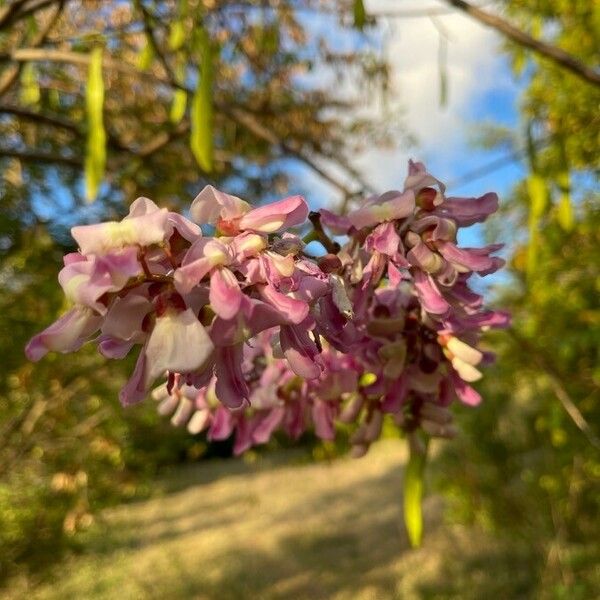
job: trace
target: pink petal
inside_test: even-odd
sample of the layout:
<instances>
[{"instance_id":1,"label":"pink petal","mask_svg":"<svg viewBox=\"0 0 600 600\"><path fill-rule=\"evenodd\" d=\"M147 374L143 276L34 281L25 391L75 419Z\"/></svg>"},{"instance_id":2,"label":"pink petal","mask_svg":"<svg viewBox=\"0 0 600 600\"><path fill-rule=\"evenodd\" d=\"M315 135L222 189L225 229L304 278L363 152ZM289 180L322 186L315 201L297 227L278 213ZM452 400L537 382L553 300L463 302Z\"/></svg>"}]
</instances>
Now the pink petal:
<instances>
[{"instance_id":1,"label":"pink petal","mask_svg":"<svg viewBox=\"0 0 600 600\"><path fill-rule=\"evenodd\" d=\"M420 162L415 162L409 159L409 173L405 181L405 190L409 189L414 191L416 196L424 187L438 186L442 196L446 190L444 184L427 172L427 170L424 164ZM440 198L433 203L437 205L442 202L442 198Z\"/></svg>"},{"instance_id":2,"label":"pink petal","mask_svg":"<svg viewBox=\"0 0 600 600\"><path fill-rule=\"evenodd\" d=\"M444 265L444 261L437 253L432 251L424 242L418 242L407 254L407 259L410 264L419 268L429 273L434 273L440 270Z\"/></svg>"},{"instance_id":3,"label":"pink petal","mask_svg":"<svg viewBox=\"0 0 600 600\"><path fill-rule=\"evenodd\" d=\"M483 273L488 273L501 267L504 262L500 259L488 256L484 253L486 249L479 249L459 248L454 244L450 242L440 242L438 246L441 254L450 262L476 272ZM494 250L497 246L492 247Z\"/></svg>"},{"instance_id":4,"label":"pink petal","mask_svg":"<svg viewBox=\"0 0 600 600\"><path fill-rule=\"evenodd\" d=\"M282 324L285 320L275 308L261 301L242 296L239 315L237 319L225 320L219 317L215 319L211 327L211 336L215 344L221 346L236 344L256 335L266 329Z\"/></svg>"},{"instance_id":5,"label":"pink petal","mask_svg":"<svg viewBox=\"0 0 600 600\"><path fill-rule=\"evenodd\" d=\"M152 309L152 304L146 297L136 294L130 294L122 298L117 297L111 305L106 315L101 329L103 334L109 336L123 340L129 340L136 335L142 332L142 324L145 317Z\"/></svg>"},{"instance_id":6,"label":"pink petal","mask_svg":"<svg viewBox=\"0 0 600 600\"><path fill-rule=\"evenodd\" d=\"M234 456L239 456L253 445L252 434L252 424L250 420L242 416L236 423L236 435L233 450Z\"/></svg>"},{"instance_id":7,"label":"pink petal","mask_svg":"<svg viewBox=\"0 0 600 600\"><path fill-rule=\"evenodd\" d=\"M103 335L101 335L98 340L98 350L104 357L112 359L121 359L126 356L136 343L136 339L125 340Z\"/></svg>"},{"instance_id":8,"label":"pink petal","mask_svg":"<svg viewBox=\"0 0 600 600\"><path fill-rule=\"evenodd\" d=\"M217 348L216 365L215 373L216 375L216 383L215 390L217 397L222 404L231 409L241 408L247 402L249 393L248 387L244 379L241 368L242 358L242 344L237 344L233 346L221 347Z\"/></svg>"},{"instance_id":9,"label":"pink petal","mask_svg":"<svg viewBox=\"0 0 600 600\"><path fill-rule=\"evenodd\" d=\"M120 222L108 222L90 225L76 226L71 229L72 236L77 242L82 253L87 254L101 255L130 246L148 246L161 243L169 237L172 231L168 221L168 209L160 209L143 215L126 218Z\"/></svg>"},{"instance_id":10,"label":"pink petal","mask_svg":"<svg viewBox=\"0 0 600 600\"><path fill-rule=\"evenodd\" d=\"M99 327L102 321L101 317L95 315L91 309L81 306L76 306L65 314L43 331L32 338L25 348L25 353L28 359L35 362L39 361L49 350L63 353L77 351Z\"/></svg>"},{"instance_id":11,"label":"pink petal","mask_svg":"<svg viewBox=\"0 0 600 600\"><path fill-rule=\"evenodd\" d=\"M402 405L406 398L408 391L407 378L403 375L392 383L390 388L383 397L381 407L382 411L386 413L398 413L401 409Z\"/></svg>"},{"instance_id":12,"label":"pink petal","mask_svg":"<svg viewBox=\"0 0 600 600\"><path fill-rule=\"evenodd\" d=\"M242 293L235 275L228 269L224 267L212 270L210 281L210 304L215 313L223 319L231 319L239 312L242 297Z\"/></svg>"},{"instance_id":13,"label":"pink petal","mask_svg":"<svg viewBox=\"0 0 600 600\"><path fill-rule=\"evenodd\" d=\"M415 205L415 199L413 191L404 192L392 191L383 194L377 198L370 201L361 208L354 211L349 215L349 219L354 227L358 229L375 225L387 221L391 221L404 218L414 213Z\"/></svg>"},{"instance_id":14,"label":"pink petal","mask_svg":"<svg viewBox=\"0 0 600 600\"><path fill-rule=\"evenodd\" d=\"M202 325L191 310L191 308L179 313L169 310L162 316L157 318L155 325L148 339L145 351L147 360L146 377L146 388L158 377L168 371L183 373L194 371L206 363L210 357L214 349L213 343Z\"/></svg>"},{"instance_id":15,"label":"pink petal","mask_svg":"<svg viewBox=\"0 0 600 600\"><path fill-rule=\"evenodd\" d=\"M255 444L263 444L268 442L272 434L279 426L282 422L285 414L285 409L282 407L277 407L272 409L265 414L257 415L257 421L253 429L252 435L252 439Z\"/></svg>"},{"instance_id":16,"label":"pink petal","mask_svg":"<svg viewBox=\"0 0 600 600\"><path fill-rule=\"evenodd\" d=\"M452 380L456 394L461 401L467 405L474 406L479 405L482 399L479 393L461 379L456 372L452 372Z\"/></svg>"},{"instance_id":17,"label":"pink petal","mask_svg":"<svg viewBox=\"0 0 600 600\"><path fill-rule=\"evenodd\" d=\"M158 206L151 200L145 197L140 197L135 200L131 203L129 210L129 214L127 218L142 216L160 210Z\"/></svg>"},{"instance_id":18,"label":"pink petal","mask_svg":"<svg viewBox=\"0 0 600 600\"><path fill-rule=\"evenodd\" d=\"M477 198L447 198L440 208L446 214L455 221L459 226L468 226L478 222L483 222L487 217L498 209L498 196L494 193L489 193Z\"/></svg>"},{"instance_id":19,"label":"pink petal","mask_svg":"<svg viewBox=\"0 0 600 600\"><path fill-rule=\"evenodd\" d=\"M222 406L218 406L214 413L212 423L207 436L209 441L220 441L229 438L233 430L234 424L234 418L230 410Z\"/></svg>"},{"instance_id":20,"label":"pink petal","mask_svg":"<svg viewBox=\"0 0 600 600\"><path fill-rule=\"evenodd\" d=\"M336 412L335 406L331 403L323 401L319 399L315 399L312 408L312 417L315 429L315 433L320 439L329 440L333 440L335 436L334 420Z\"/></svg>"},{"instance_id":21,"label":"pink petal","mask_svg":"<svg viewBox=\"0 0 600 600\"><path fill-rule=\"evenodd\" d=\"M321 366L315 361L318 354L318 350L315 344L310 338L306 329L299 326L281 326L280 331L280 339L281 347L293 371L298 375L307 379L315 379L321 374Z\"/></svg>"},{"instance_id":22,"label":"pink petal","mask_svg":"<svg viewBox=\"0 0 600 600\"><path fill-rule=\"evenodd\" d=\"M365 244L367 250L372 252L374 250L391 257L395 256L398 252L400 243L400 238L395 229L394 223L389 222L378 225L367 238Z\"/></svg>"},{"instance_id":23,"label":"pink petal","mask_svg":"<svg viewBox=\"0 0 600 600\"><path fill-rule=\"evenodd\" d=\"M145 375L146 359L144 350L143 348L138 357L134 371L129 379L119 393L120 402L125 406L137 403L145 399L149 389L145 384Z\"/></svg>"},{"instance_id":24,"label":"pink petal","mask_svg":"<svg viewBox=\"0 0 600 600\"><path fill-rule=\"evenodd\" d=\"M202 233L200 227L177 213L173 212L169 212L168 221L177 232L186 240L192 243L202 236Z\"/></svg>"},{"instance_id":25,"label":"pink petal","mask_svg":"<svg viewBox=\"0 0 600 600\"><path fill-rule=\"evenodd\" d=\"M209 224L216 225L220 218L228 221L236 219L240 217L250 209L250 205L246 202L235 196L230 195L220 191L208 184L198 195L194 200L190 208L190 213L194 221L199 224Z\"/></svg>"},{"instance_id":26,"label":"pink petal","mask_svg":"<svg viewBox=\"0 0 600 600\"><path fill-rule=\"evenodd\" d=\"M282 294L276 290L274 286L270 285L259 286L259 292L263 298L277 310L281 314L284 319L290 323L297 324L301 323L307 316L309 311L309 307L307 303Z\"/></svg>"},{"instance_id":27,"label":"pink petal","mask_svg":"<svg viewBox=\"0 0 600 600\"><path fill-rule=\"evenodd\" d=\"M424 309L431 314L441 315L447 313L451 306L445 300L430 276L420 270L416 269L413 275L417 292Z\"/></svg>"},{"instance_id":28,"label":"pink petal","mask_svg":"<svg viewBox=\"0 0 600 600\"><path fill-rule=\"evenodd\" d=\"M175 270L174 277L174 282L176 290L183 295L190 293L195 286L197 286L207 273L213 268L213 264L210 258L206 257L202 257Z\"/></svg>"},{"instance_id":29,"label":"pink petal","mask_svg":"<svg viewBox=\"0 0 600 600\"><path fill-rule=\"evenodd\" d=\"M350 219L346 216L341 216L325 209L320 209L321 223L335 234L340 235L346 234L352 226Z\"/></svg>"},{"instance_id":30,"label":"pink petal","mask_svg":"<svg viewBox=\"0 0 600 600\"><path fill-rule=\"evenodd\" d=\"M259 231L267 233L273 233L281 229L286 229L304 223L308 215L308 205L302 196L294 196L251 210L242 217L239 223L240 230L246 230Z\"/></svg>"},{"instance_id":31,"label":"pink petal","mask_svg":"<svg viewBox=\"0 0 600 600\"><path fill-rule=\"evenodd\" d=\"M417 220L411 224L411 231L421 234L427 230L431 240L436 241L455 241L457 229L456 223L451 219L445 218L435 215L430 214Z\"/></svg>"}]
</instances>

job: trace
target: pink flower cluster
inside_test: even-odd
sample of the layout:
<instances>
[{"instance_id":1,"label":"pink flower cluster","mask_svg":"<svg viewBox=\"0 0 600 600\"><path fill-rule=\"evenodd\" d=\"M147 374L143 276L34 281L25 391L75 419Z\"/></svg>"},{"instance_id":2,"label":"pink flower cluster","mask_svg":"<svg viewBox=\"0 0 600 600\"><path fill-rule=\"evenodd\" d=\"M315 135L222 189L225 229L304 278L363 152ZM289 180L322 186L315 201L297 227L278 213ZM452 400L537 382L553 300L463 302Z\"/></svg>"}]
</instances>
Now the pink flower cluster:
<instances>
[{"instance_id":1,"label":"pink flower cluster","mask_svg":"<svg viewBox=\"0 0 600 600\"><path fill-rule=\"evenodd\" d=\"M26 354L37 361L49 351L72 352L93 339L103 356L123 359L135 346L141 346L133 374L119 394L125 406L145 399L160 378L167 380L152 392L162 414L171 414L174 425L186 425L192 434L206 430L209 439L224 439L235 433L235 453L267 441L276 429L296 438L311 427L321 439L334 439L336 421L352 424L353 455L361 456L380 435L385 415L406 433L420 428L432 436L451 437L455 433L449 408L454 398L473 406L482 399L469 384L482 377L479 368L494 358L477 347L482 330L508 325L508 314L483 308L483 298L467 285L474 273L484 277L504 264L492 255L501 245L461 249L456 242L458 228L481 222L498 208L495 193L471 199L446 197L444 185L428 173L422 164L411 162L403 191L393 191L369 198L346 217L326 210L311 214L303 197L295 196L258 208L207 185L191 204L190 220L139 197L124 220L72 228L80 252L66 255L58 279L73 308L28 343ZM317 239L328 252L318 258L305 252L305 242ZM204 235L199 225L211 225L214 235ZM309 219L313 231L301 232Z\"/></svg>"}]
</instances>

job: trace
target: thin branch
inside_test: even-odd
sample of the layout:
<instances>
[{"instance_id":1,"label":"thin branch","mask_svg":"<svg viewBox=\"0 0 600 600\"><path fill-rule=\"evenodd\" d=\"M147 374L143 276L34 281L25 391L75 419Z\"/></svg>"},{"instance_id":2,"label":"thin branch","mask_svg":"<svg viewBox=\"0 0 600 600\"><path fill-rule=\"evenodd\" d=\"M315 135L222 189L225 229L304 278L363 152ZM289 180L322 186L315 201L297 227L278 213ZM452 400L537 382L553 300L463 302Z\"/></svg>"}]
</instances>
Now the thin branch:
<instances>
[{"instance_id":1,"label":"thin branch","mask_svg":"<svg viewBox=\"0 0 600 600\"><path fill-rule=\"evenodd\" d=\"M540 353L539 349L533 346L528 340L524 338L513 329L507 331L512 338L531 359L547 376L556 396L571 419L578 429L585 435L588 440L595 448L600 449L600 441L591 428L589 424L574 402L566 389L558 372L554 366Z\"/></svg>"},{"instance_id":2,"label":"thin branch","mask_svg":"<svg viewBox=\"0 0 600 600\"><path fill-rule=\"evenodd\" d=\"M24 19L28 16L33 14L54 4L60 4L62 5L71 0L38 0L38 2L34 2L21 11L18 16L19 21Z\"/></svg>"},{"instance_id":3,"label":"thin branch","mask_svg":"<svg viewBox=\"0 0 600 600\"><path fill-rule=\"evenodd\" d=\"M21 8L29 0L15 0L0 9L0 29L12 23L19 13Z\"/></svg>"},{"instance_id":4,"label":"thin branch","mask_svg":"<svg viewBox=\"0 0 600 600\"><path fill-rule=\"evenodd\" d=\"M258 137L281 149L284 153L303 162L330 184L339 190L346 196L352 197L358 194L362 190L353 190L343 183L325 171L318 163L301 148L292 143L281 140L277 135L265 126L252 114L239 107L228 107L215 102L215 108L234 121L243 126ZM21 62L34 61L44 61L61 62L85 66L89 64L90 57L86 54L75 52L42 48L21 48L5 54L0 54L0 60L12 60ZM121 73L142 78L171 87L184 90L190 95L193 91L176 81L168 81L161 77L150 72L139 71L134 67L106 56L103 60L103 66ZM369 190L370 186L361 182L361 186Z\"/></svg>"},{"instance_id":5,"label":"thin branch","mask_svg":"<svg viewBox=\"0 0 600 600\"><path fill-rule=\"evenodd\" d=\"M55 115L50 115L26 109L19 106L5 105L0 104L0 114L10 114L25 119L45 124L70 131L78 135L82 134L76 123L62 117Z\"/></svg>"},{"instance_id":6,"label":"thin branch","mask_svg":"<svg viewBox=\"0 0 600 600\"><path fill-rule=\"evenodd\" d=\"M147 38L164 69L168 79L173 86L177 83L177 79L174 75L162 50L156 38L152 27L153 23L156 19L154 15L148 11L141 0L134 0L134 4L141 12L143 20L144 31L147 37Z\"/></svg>"},{"instance_id":7,"label":"thin branch","mask_svg":"<svg viewBox=\"0 0 600 600\"><path fill-rule=\"evenodd\" d=\"M500 169L510 165L517 161L521 160L525 156L527 151L524 149L515 149L493 160L486 164L466 172L447 183L447 189L454 189L459 188L464 185L493 173ZM537 149L544 147L552 141L552 137L545 137L534 142L534 147Z\"/></svg>"},{"instance_id":8,"label":"thin branch","mask_svg":"<svg viewBox=\"0 0 600 600\"><path fill-rule=\"evenodd\" d=\"M17 150L0 148L0 157L13 157L28 162L47 163L51 164L58 163L80 168L83 166L83 162L82 158L66 156L59 154L52 154L33 151L21 151Z\"/></svg>"},{"instance_id":9,"label":"thin branch","mask_svg":"<svg viewBox=\"0 0 600 600\"><path fill-rule=\"evenodd\" d=\"M558 47L534 38L502 18L487 12L462 0L444 0L449 4L472 17L481 23L494 29L518 44L527 48L549 59L559 66L569 71L588 83L600 86L600 72L586 65L567 52Z\"/></svg>"},{"instance_id":10,"label":"thin branch","mask_svg":"<svg viewBox=\"0 0 600 600\"><path fill-rule=\"evenodd\" d=\"M43 44L62 12L64 7L64 5L67 0L60 0L56 10L45 26L32 41L32 45L34 48ZM5 71L0 79L0 97L6 93L18 78L22 65L19 64Z\"/></svg>"}]
</instances>

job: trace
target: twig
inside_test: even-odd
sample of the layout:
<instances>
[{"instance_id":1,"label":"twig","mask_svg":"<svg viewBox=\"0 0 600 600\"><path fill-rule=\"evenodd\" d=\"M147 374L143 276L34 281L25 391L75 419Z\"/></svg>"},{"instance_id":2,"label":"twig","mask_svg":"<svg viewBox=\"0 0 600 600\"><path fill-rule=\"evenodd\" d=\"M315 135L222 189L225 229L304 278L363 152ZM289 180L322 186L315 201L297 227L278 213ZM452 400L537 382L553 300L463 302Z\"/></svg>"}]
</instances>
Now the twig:
<instances>
[{"instance_id":1,"label":"twig","mask_svg":"<svg viewBox=\"0 0 600 600\"><path fill-rule=\"evenodd\" d=\"M66 156L58 154L43 153L34 151L24 151L0 148L0 156L17 158L26 162L59 163L79 168L83 167L83 159L76 157Z\"/></svg>"},{"instance_id":2,"label":"twig","mask_svg":"<svg viewBox=\"0 0 600 600\"><path fill-rule=\"evenodd\" d=\"M586 419L578 408L563 384L561 379L554 366L549 363L540 353L538 349L532 346L529 341L522 337L513 329L508 329L508 333L513 339L530 357L547 376L556 396L571 419L578 429L585 435L588 440L595 448L600 449L600 441L595 435Z\"/></svg>"},{"instance_id":3,"label":"twig","mask_svg":"<svg viewBox=\"0 0 600 600\"><path fill-rule=\"evenodd\" d=\"M340 249L340 245L329 238L323 229L321 222L320 223L321 216L319 212L311 211L308 218L313 226L313 231L303 238L304 243L308 243L312 241L317 241L322 244L326 251L331 254L337 254Z\"/></svg>"},{"instance_id":4,"label":"twig","mask_svg":"<svg viewBox=\"0 0 600 600\"><path fill-rule=\"evenodd\" d=\"M246 128L258 137L281 149L284 153L303 162L324 179L347 196L352 197L361 192L352 189L328 173L311 157L302 149L293 144L283 141L273 132L265 126L252 114L239 107L231 107L215 102L215 107L223 114ZM90 57L86 54L62 50L30 48L21 48L8 53L0 54L0 60L12 60L20 62L37 61L45 61L62 62L84 66L89 64ZM106 57L103 61L103 67L136 77L138 77L191 93L186 86L175 81L172 82L164 79L153 73L140 71L129 65L120 61Z\"/></svg>"},{"instance_id":5,"label":"twig","mask_svg":"<svg viewBox=\"0 0 600 600\"><path fill-rule=\"evenodd\" d=\"M534 38L502 18L487 12L463 0L444 0L449 4L472 17L481 23L494 29L518 44L527 48L549 59L559 66L569 71L583 80L596 86L600 86L600 72L586 65L567 52L558 47Z\"/></svg>"},{"instance_id":6,"label":"twig","mask_svg":"<svg viewBox=\"0 0 600 600\"><path fill-rule=\"evenodd\" d=\"M45 26L32 41L32 45L34 48L43 44L61 14L64 7L64 3L68 0L60 0L56 10ZM19 64L5 71L0 79L0 97L6 93L18 78L22 65Z\"/></svg>"}]
</instances>

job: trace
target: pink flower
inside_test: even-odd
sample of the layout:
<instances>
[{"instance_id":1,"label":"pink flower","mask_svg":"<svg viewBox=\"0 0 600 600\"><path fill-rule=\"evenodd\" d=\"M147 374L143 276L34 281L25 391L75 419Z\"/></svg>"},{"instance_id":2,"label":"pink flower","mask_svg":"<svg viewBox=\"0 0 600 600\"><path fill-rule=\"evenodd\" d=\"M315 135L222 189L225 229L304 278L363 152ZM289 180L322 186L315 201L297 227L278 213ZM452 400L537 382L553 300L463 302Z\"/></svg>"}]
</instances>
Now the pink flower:
<instances>
[{"instance_id":1,"label":"pink flower","mask_svg":"<svg viewBox=\"0 0 600 600\"><path fill-rule=\"evenodd\" d=\"M485 309L482 296L468 288L473 272L483 276L501 268L503 260L492 255L502 247L458 248L457 228L482 221L498 207L494 193L473 199L445 198L445 187L419 163L410 162L404 189L370 197L346 216L323 210L310 218L315 231L302 239L287 229L303 224L309 211L303 197L293 196L258 208L207 185L192 203L191 214L196 223L215 225L215 237L203 237L198 225L143 198L136 199L123 221L72 228L81 252L67 255L58 280L74 308L30 341L25 352L34 361L49 351L74 351L100 330L95 342L103 356L123 359L135 345L141 346L134 372L119 394L123 405L143 401L158 377L167 382L152 392L160 413L194 434L206 431L209 441L234 437L234 454L266 442L279 429L296 439L311 426L321 439L334 439L337 420L351 428L352 456L363 456L382 431L384 416L407 434L420 428L430 436L450 437L456 434L448 407L455 400L474 406L482 399L468 384L479 379L494 355L479 348L481 333L491 327L506 327L510 320L506 313ZM306 255L303 240L319 239L329 254L319 258ZM330 241L322 226L345 238Z\"/></svg>"},{"instance_id":2,"label":"pink flower","mask_svg":"<svg viewBox=\"0 0 600 600\"><path fill-rule=\"evenodd\" d=\"M308 207L304 199L300 196L294 196L254 209L246 202L237 197L220 192L211 186L206 186L200 193L193 202L190 211L194 220L198 223L216 225L221 233L227 235L235 235L242 231L252 231L270 233L302 224L308 216Z\"/></svg>"},{"instance_id":3,"label":"pink flower","mask_svg":"<svg viewBox=\"0 0 600 600\"><path fill-rule=\"evenodd\" d=\"M373 196L367 199L360 208L351 212L348 218L352 226L358 229L375 225L385 222L401 219L413 214L415 206L415 199L414 194L411 190L403 192L395 191L390 191L378 196Z\"/></svg>"},{"instance_id":4,"label":"pink flower","mask_svg":"<svg viewBox=\"0 0 600 600\"><path fill-rule=\"evenodd\" d=\"M190 309L178 311L174 308L168 308L164 314L157 316L156 321L143 350L146 360L144 372L144 381L146 389L160 376L167 371L182 373L192 372L201 368L208 360L214 350L214 346L206 330Z\"/></svg>"},{"instance_id":5,"label":"pink flower","mask_svg":"<svg viewBox=\"0 0 600 600\"><path fill-rule=\"evenodd\" d=\"M93 310L84 306L76 306L43 331L32 338L26 346L25 352L29 360L38 361L49 351L66 353L78 350L98 329L102 320Z\"/></svg>"}]
</instances>

